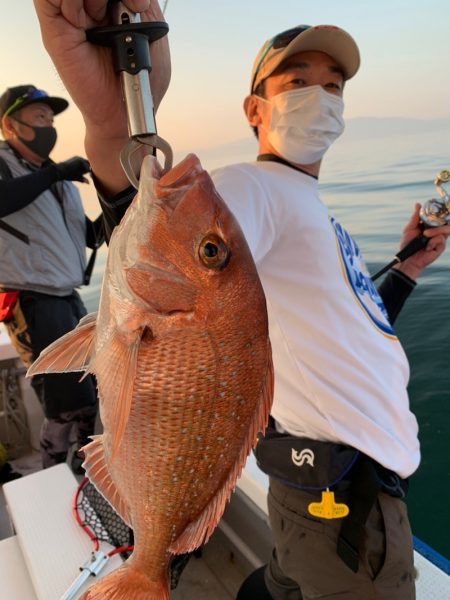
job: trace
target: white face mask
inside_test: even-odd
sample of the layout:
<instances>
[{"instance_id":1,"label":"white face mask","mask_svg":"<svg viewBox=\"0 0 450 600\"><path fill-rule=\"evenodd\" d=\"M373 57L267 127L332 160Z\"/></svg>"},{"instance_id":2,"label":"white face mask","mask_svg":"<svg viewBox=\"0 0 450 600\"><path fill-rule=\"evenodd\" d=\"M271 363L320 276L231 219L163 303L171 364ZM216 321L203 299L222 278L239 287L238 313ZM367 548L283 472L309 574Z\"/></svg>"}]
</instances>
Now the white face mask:
<instances>
[{"instance_id":1,"label":"white face mask","mask_svg":"<svg viewBox=\"0 0 450 600\"><path fill-rule=\"evenodd\" d=\"M271 120L268 132L268 141L282 157L293 163L309 165L321 159L326 151L335 140L340 136L344 129L343 111L344 107L342 98L326 91L319 84L281 93L265 101L271 105Z\"/></svg>"}]
</instances>

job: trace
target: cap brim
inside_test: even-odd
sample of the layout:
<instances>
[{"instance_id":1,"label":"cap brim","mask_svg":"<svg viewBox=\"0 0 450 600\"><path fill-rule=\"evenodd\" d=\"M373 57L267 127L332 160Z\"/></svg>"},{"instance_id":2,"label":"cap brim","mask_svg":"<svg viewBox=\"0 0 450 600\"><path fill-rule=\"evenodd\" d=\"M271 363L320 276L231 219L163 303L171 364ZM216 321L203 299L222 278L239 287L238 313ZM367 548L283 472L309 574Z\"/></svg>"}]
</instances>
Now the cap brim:
<instances>
[{"instance_id":1,"label":"cap brim","mask_svg":"<svg viewBox=\"0 0 450 600\"><path fill-rule=\"evenodd\" d=\"M338 65L342 68L345 80L349 79L355 75L359 68L360 64L360 55L356 43L348 33L341 29L334 26L328 26L324 25L309 28L301 33L280 52L278 52L266 60L260 70L254 84L253 89L264 79L272 73L289 57L300 52L311 51L324 52L334 59Z\"/></svg>"},{"instance_id":2,"label":"cap brim","mask_svg":"<svg viewBox=\"0 0 450 600\"><path fill-rule=\"evenodd\" d=\"M55 115L59 114L67 108L69 104L67 100L63 99L64 98L47 96L42 98L30 99L29 101L25 101L19 108L20 110L26 106L36 103L40 103L47 104L52 110Z\"/></svg>"}]
</instances>

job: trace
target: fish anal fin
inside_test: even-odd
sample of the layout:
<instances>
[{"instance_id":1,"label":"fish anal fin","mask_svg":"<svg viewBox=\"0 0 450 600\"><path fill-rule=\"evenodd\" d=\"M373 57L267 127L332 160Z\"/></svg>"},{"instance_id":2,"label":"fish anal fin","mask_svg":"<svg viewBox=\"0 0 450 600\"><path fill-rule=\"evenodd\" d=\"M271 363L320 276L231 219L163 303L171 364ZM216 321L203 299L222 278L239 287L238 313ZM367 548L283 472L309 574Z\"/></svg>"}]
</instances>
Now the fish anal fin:
<instances>
[{"instance_id":1,"label":"fish anal fin","mask_svg":"<svg viewBox=\"0 0 450 600\"><path fill-rule=\"evenodd\" d=\"M235 463L222 487L218 490L213 498L196 520L189 524L179 537L170 547L170 551L175 554L190 552L208 541L224 512L226 505L240 475L250 452L256 441L257 433L265 430L272 405L274 385L274 373L269 342L268 361L265 380L262 387L260 400L248 433L246 441L243 445Z\"/></svg>"},{"instance_id":2,"label":"fish anal fin","mask_svg":"<svg viewBox=\"0 0 450 600\"><path fill-rule=\"evenodd\" d=\"M93 354L96 323L96 314L91 314L82 319L77 327L72 331L66 334L51 344L41 352L40 356L36 359L27 372L28 377L38 374L45 373L53 373L83 371L87 370Z\"/></svg>"},{"instance_id":3,"label":"fish anal fin","mask_svg":"<svg viewBox=\"0 0 450 600\"><path fill-rule=\"evenodd\" d=\"M121 497L110 475L105 459L103 444L103 435L92 436L92 441L81 449L85 454L85 459L83 463L83 467L86 471L87 476L99 492L109 503L130 528L131 519L130 512L128 505Z\"/></svg>"}]
</instances>

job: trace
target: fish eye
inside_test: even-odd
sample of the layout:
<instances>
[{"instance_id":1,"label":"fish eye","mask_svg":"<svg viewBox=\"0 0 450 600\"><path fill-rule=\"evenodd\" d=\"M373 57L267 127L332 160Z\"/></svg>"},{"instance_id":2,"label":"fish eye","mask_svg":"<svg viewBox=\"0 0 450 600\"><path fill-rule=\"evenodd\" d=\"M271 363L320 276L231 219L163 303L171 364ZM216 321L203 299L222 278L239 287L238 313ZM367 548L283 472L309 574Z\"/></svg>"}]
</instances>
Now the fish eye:
<instances>
[{"instance_id":1,"label":"fish eye","mask_svg":"<svg viewBox=\"0 0 450 600\"><path fill-rule=\"evenodd\" d=\"M207 268L216 269L224 268L227 264L229 259L229 250L224 241L216 234L210 234L205 236L201 242L199 248L199 256L201 261Z\"/></svg>"}]
</instances>

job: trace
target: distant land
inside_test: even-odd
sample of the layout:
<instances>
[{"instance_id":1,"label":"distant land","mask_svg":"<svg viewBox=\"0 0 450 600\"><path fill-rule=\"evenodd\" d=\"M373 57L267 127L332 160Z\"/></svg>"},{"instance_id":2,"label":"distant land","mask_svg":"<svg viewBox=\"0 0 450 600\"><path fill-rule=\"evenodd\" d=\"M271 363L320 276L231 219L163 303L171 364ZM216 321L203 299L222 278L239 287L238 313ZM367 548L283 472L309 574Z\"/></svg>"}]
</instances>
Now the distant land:
<instances>
[{"instance_id":1,"label":"distant land","mask_svg":"<svg viewBox=\"0 0 450 600\"><path fill-rule=\"evenodd\" d=\"M450 119L425 119L403 118L386 118L364 117L360 118L349 119L346 123L345 135L348 141L353 140L370 137L387 137L399 135L403 135L450 130Z\"/></svg>"},{"instance_id":2,"label":"distant land","mask_svg":"<svg viewBox=\"0 0 450 600\"><path fill-rule=\"evenodd\" d=\"M429 133L442 131L444 136L450 136L450 119L431 119L399 118L395 117L389 118L363 117L347 120L342 142L349 143L362 140L386 138L398 136L413 135L420 133ZM188 150L198 154L207 170L232 163L251 160L255 157L257 150L257 143L250 130L248 137L236 140L215 146L192 148ZM175 160L180 160L186 153L186 149L177 153Z\"/></svg>"}]
</instances>

